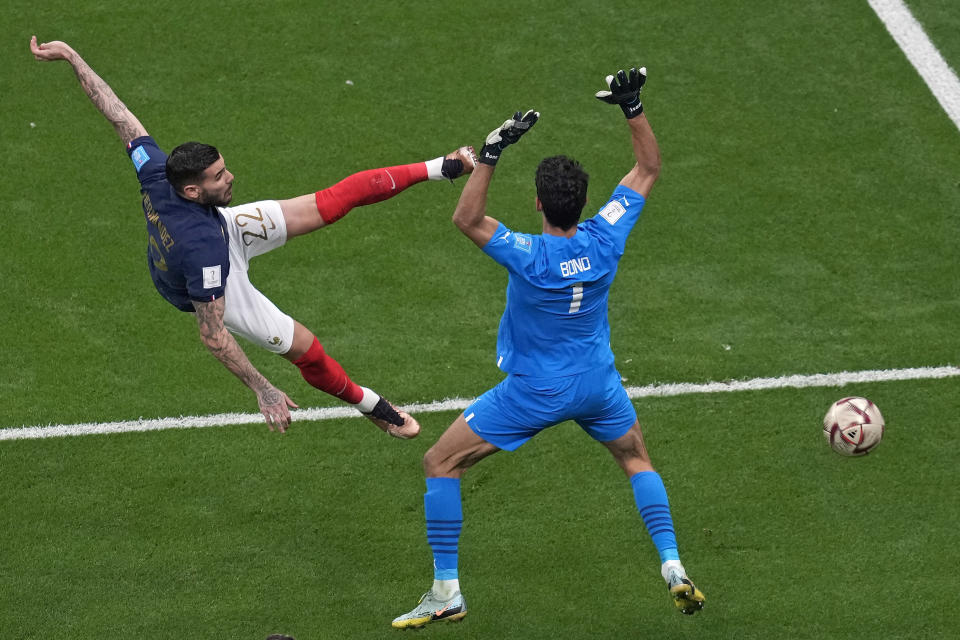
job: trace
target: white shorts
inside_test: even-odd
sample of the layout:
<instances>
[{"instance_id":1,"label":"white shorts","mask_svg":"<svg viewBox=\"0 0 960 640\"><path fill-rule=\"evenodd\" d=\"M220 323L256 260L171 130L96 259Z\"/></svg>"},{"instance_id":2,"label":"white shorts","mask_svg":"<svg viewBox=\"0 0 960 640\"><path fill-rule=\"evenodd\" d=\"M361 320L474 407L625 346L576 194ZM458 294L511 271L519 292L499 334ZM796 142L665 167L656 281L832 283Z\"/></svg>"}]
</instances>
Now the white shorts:
<instances>
[{"instance_id":1,"label":"white shorts","mask_svg":"<svg viewBox=\"0 0 960 640\"><path fill-rule=\"evenodd\" d=\"M225 288L225 305L224 324L228 330L274 353L284 354L293 346L294 320L280 310L249 281L248 272L250 259L284 245L287 238L287 231L281 207L277 201L267 200L237 206L219 208L228 229L230 269Z\"/></svg>"}]
</instances>

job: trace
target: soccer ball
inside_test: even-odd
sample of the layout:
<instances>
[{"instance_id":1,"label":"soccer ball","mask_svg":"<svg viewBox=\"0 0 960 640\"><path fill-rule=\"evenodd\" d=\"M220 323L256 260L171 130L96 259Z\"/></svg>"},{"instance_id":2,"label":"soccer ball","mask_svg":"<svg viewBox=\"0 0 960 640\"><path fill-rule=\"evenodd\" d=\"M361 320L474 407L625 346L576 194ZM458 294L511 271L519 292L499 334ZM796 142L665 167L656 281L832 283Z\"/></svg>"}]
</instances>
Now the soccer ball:
<instances>
[{"instance_id":1,"label":"soccer ball","mask_svg":"<svg viewBox=\"0 0 960 640\"><path fill-rule=\"evenodd\" d=\"M845 456L858 456L866 454L877 446L881 440L884 432L884 420L877 406L864 397L847 397L839 400L830 407L823 420L823 435L834 451Z\"/></svg>"}]
</instances>

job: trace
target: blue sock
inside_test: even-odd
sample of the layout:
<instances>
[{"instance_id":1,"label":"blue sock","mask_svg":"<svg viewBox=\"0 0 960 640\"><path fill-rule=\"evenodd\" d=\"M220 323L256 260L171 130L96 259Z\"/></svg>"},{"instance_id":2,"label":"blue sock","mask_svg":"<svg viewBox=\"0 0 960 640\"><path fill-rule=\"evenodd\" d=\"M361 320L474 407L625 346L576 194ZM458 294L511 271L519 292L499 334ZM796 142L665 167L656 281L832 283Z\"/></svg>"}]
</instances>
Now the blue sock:
<instances>
[{"instance_id":1,"label":"blue sock","mask_svg":"<svg viewBox=\"0 0 960 640\"><path fill-rule=\"evenodd\" d=\"M434 578L438 580L458 579L458 541L463 522L460 491L460 480L454 478L430 477L426 478L427 491L424 495L424 502L428 541L433 552L435 573Z\"/></svg>"},{"instance_id":2,"label":"blue sock","mask_svg":"<svg viewBox=\"0 0 960 640\"><path fill-rule=\"evenodd\" d=\"M660 555L661 563L671 560L679 560L676 538L666 490L662 480L655 470L635 473L630 479L633 489L637 507L649 533Z\"/></svg>"}]
</instances>

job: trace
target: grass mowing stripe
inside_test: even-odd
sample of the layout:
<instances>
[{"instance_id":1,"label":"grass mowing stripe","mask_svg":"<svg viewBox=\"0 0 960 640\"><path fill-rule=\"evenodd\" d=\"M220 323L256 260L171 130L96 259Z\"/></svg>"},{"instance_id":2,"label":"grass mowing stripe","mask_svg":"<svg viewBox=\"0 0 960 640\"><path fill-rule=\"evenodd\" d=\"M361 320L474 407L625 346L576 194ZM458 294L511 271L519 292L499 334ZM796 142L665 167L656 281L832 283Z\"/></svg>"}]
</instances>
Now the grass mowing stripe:
<instances>
[{"instance_id":1,"label":"grass mowing stripe","mask_svg":"<svg viewBox=\"0 0 960 640\"><path fill-rule=\"evenodd\" d=\"M928 86L954 124L960 129L960 81L905 4L900 0L867 0L870 6L884 23L890 34Z\"/></svg>"},{"instance_id":2,"label":"grass mowing stripe","mask_svg":"<svg viewBox=\"0 0 960 640\"><path fill-rule=\"evenodd\" d=\"M853 383L866 383L905 380L932 379L960 376L960 368L951 366L929 367L785 376L773 378L757 378L740 381L697 383L673 383L625 388L631 399L647 397L664 397L703 393L750 391L785 388L838 387ZM187 428L197 428L258 423L264 419L260 413L227 413L205 416L149 419L103 423L40 426L0 429L0 440L14 440ZM347 407L315 408L294 410L290 413L295 421L314 421L355 417L360 417L354 409ZM402 408L411 413L426 413L463 410L475 400L455 398L430 403L407 405Z\"/></svg>"}]
</instances>

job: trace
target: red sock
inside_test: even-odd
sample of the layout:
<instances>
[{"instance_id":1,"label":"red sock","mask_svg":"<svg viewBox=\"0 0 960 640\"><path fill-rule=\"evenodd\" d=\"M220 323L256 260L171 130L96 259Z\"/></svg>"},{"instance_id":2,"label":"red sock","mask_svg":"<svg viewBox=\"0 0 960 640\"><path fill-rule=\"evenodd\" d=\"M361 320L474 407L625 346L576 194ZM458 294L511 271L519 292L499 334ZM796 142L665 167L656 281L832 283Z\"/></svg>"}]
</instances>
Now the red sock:
<instances>
[{"instance_id":1,"label":"red sock","mask_svg":"<svg viewBox=\"0 0 960 640\"><path fill-rule=\"evenodd\" d=\"M410 186L428 179L426 163L421 162L412 164L362 171L347 177L336 184L315 194L318 211L326 224L331 224L342 217L354 207L380 202L396 195Z\"/></svg>"},{"instance_id":2,"label":"red sock","mask_svg":"<svg viewBox=\"0 0 960 640\"><path fill-rule=\"evenodd\" d=\"M363 398L363 390L349 378L340 364L335 360L326 354L318 339L314 337L313 344L305 354L293 362L300 370L303 377L312 386L352 404L358 404Z\"/></svg>"}]
</instances>

